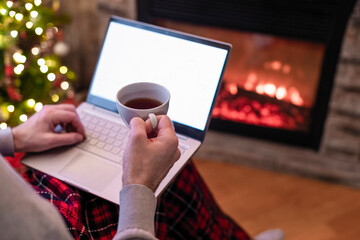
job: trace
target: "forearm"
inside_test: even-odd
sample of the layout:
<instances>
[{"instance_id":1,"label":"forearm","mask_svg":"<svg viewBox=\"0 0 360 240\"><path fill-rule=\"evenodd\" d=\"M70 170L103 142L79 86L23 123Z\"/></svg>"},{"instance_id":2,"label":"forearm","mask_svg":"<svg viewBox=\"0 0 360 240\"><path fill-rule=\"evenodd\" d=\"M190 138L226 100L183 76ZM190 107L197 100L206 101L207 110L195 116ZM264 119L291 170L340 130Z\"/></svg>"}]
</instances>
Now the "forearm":
<instances>
[{"instance_id":1,"label":"forearm","mask_svg":"<svg viewBox=\"0 0 360 240\"><path fill-rule=\"evenodd\" d=\"M121 190L120 195L120 208L118 230L116 236L113 238L117 240L124 239L147 239L151 240L156 239L154 235L154 218L156 206L156 199L153 192L148 188L141 185L136 185L135 184L126 186Z\"/></svg>"},{"instance_id":2,"label":"forearm","mask_svg":"<svg viewBox=\"0 0 360 240\"><path fill-rule=\"evenodd\" d=\"M0 154L4 156L14 156L15 149L14 148L14 141L11 128L7 128L4 130L0 130Z\"/></svg>"},{"instance_id":3,"label":"forearm","mask_svg":"<svg viewBox=\"0 0 360 240\"><path fill-rule=\"evenodd\" d=\"M7 163L0 153L0 190L2 194L0 201L0 213L1 239L18 239L39 240L54 239L58 240L73 239L67 229L63 220L55 207L50 204L47 200L41 198Z\"/></svg>"}]
</instances>

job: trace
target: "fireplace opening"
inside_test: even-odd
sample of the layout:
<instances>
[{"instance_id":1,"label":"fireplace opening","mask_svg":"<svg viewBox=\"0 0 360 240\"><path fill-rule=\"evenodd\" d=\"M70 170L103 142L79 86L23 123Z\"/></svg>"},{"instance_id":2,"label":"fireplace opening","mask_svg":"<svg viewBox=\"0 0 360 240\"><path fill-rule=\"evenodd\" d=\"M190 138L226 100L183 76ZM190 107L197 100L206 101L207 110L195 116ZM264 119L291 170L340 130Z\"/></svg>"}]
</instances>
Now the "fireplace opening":
<instances>
[{"instance_id":1,"label":"fireplace opening","mask_svg":"<svg viewBox=\"0 0 360 240\"><path fill-rule=\"evenodd\" d=\"M284 1L276 1L270 5L264 1L259 1L255 4L247 1L207 1L197 1L190 3L181 0L161 1L139 1L138 2L138 19L144 21L161 26L231 43L233 46L213 112L210 128L218 130L317 149L320 143L323 126L325 119L343 32L354 2L350 1L340 6L341 1L333 1L329 4L324 1L301 1L301 7ZM296 13L296 20L292 17Z\"/></svg>"},{"instance_id":2,"label":"fireplace opening","mask_svg":"<svg viewBox=\"0 0 360 240\"><path fill-rule=\"evenodd\" d=\"M167 20L156 19L152 22L161 26L211 38L226 42L231 42L233 47L230 56L223 78L223 82L213 112L213 118L253 125L305 132L309 130L311 111L314 106L325 47L323 43L317 43L287 39L279 37L255 33L244 32L220 28L181 23Z\"/></svg>"}]
</instances>

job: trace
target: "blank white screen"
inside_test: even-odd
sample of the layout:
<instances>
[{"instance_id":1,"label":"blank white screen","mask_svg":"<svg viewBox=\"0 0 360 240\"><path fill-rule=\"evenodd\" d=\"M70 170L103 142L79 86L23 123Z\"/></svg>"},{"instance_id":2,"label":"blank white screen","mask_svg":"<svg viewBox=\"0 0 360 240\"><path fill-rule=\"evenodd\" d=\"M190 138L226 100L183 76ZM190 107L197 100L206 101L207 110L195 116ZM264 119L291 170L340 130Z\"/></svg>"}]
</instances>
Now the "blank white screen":
<instances>
[{"instance_id":1,"label":"blank white screen","mask_svg":"<svg viewBox=\"0 0 360 240\"><path fill-rule=\"evenodd\" d=\"M204 130L209 113L228 51L223 49L210 46L150 31L129 26L111 21L94 76L90 94L115 102L116 91L125 85L136 82L154 82L163 85L169 89L171 95L168 115L173 121L193 127L200 130Z\"/></svg>"}]
</instances>

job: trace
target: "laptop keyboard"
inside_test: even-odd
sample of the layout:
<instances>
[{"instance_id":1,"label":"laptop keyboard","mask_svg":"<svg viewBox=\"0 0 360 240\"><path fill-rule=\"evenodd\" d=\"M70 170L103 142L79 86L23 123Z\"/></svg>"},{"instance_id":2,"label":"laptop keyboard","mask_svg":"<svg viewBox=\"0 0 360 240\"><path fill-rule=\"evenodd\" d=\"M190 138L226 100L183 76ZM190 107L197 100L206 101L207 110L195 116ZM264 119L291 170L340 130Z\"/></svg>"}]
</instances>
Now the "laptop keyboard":
<instances>
[{"instance_id":1,"label":"laptop keyboard","mask_svg":"<svg viewBox=\"0 0 360 240\"><path fill-rule=\"evenodd\" d=\"M125 126L98 116L84 112L80 112L79 115L85 128L87 137L83 142L77 145L77 147L84 150L100 156L117 163L122 163L123 156L128 140L129 129ZM188 148L188 146L181 143L179 143L179 148L182 155Z\"/></svg>"},{"instance_id":2,"label":"laptop keyboard","mask_svg":"<svg viewBox=\"0 0 360 240\"><path fill-rule=\"evenodd\" d=\"M83 112L79 114L86 131L87 137L84 142L77 145L79 148L100 156L104 157L114 162L121 163L123 158L124 151L127 144L128 138L129 129L125 126L121 124L116 123L89 113Z\"/></svg>"}]
</instances>

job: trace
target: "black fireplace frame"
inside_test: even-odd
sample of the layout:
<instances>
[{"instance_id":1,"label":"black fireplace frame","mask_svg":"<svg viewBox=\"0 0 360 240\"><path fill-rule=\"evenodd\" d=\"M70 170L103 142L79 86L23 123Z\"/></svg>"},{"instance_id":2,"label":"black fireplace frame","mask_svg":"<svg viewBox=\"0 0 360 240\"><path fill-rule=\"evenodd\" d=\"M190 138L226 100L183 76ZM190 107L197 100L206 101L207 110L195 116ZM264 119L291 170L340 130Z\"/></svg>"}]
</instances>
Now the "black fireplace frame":
<instances>
[{"instance_id":1,"label":"black fireplace frame","mask_svg":"<svg viewBox=\"0 0 360 240\"><path fill-rule=\"evenodd\" d=\"M165 19L189 23L233 29L249 32L267 34L275 36L324 44L325 50L317 94L316 101L311 113L312 119L308 132L301 132L251 125L213 118L210 125L210 129L232 133L290 144L318 150L321 142L324 124L327 115L330 96L332 91L335 73L345 29L356 0L294 0L290 1L284 0L194 0L137 0L137 12L139 21L153 23L154 19Z\"/></svg>"}]
</instances>

